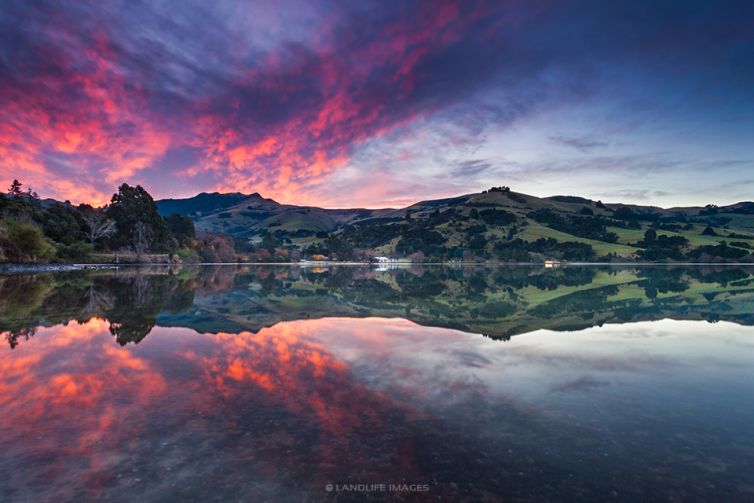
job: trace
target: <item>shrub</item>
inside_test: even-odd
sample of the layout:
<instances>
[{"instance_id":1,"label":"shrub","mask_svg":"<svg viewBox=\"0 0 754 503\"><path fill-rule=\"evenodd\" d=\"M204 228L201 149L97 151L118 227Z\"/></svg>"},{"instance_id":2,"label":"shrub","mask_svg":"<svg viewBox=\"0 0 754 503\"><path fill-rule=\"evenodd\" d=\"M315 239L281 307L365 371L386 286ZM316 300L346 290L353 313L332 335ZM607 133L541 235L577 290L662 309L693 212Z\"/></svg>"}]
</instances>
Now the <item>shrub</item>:
<instances>
[{"instance_id":1,"label":"shrub","mask_svg":"<svg viewBox=\"0 0 754 503\"><path fill-rule=\"evenodd\" d=\"M469 248L473 250L480 250L484 248L487 243L487 240L483 234L477 234L472 237L468 242Z\"/></svg>"},{"instance_id":2,"label":"shrub","mask_svg":"<svg viewBox=\"0 0 754 503\"><path fill-rule=\"evenodd\" d=\"M700 247L690 251L688 255L690 258L703 261L724 259L731 260L740 260L747 256L749 252L743 249L729 246L724 242L722 242L718 245L714 246L708 245Z\"/></svg>"},{"instance_id":3,"label":"shrub","mask_svg":"<svg viewBox=\"0 0 754 503\"><path fill-rule=\"evenodd\" d=\"M730 245L735 247L751 249L751 246L746 242L731 242Z\"/></svg>"},{"instance_id":4,"label":"shrub","mask_svg":"<svg viewBox=\"0 0 754 503\"><path fill-rule=\"evenodd\" d=\"M86 259L93 250L93 246L87 242L79 240L67 245L68 244L59 244L57 248L58 257L65 259Z\"/></svg>"},{"instance_id":5,"label":"shrub","mask_svg":"<svg viewBox=\"0 0 754 503\"><path fill-rule=\"evenodd\" d=\"M197 263L201 261L201 259L197 252L193 250L185 248L181 248L176 251L176 254L182 263Z\"/></svg>"},{"instance_id":6,"label":"shrub","mask_svg":"<svg viewBox=\"0 0 754 503\"><path fill-rule=\"evenodd\" d=\"M47 241L42 230L33 224L18 222L9 218L5 223L5 228L0 234L0 248L4 249L4 255L8 261L21 263L26 262L32 262L48 260L55 256L56 250L54 246Z\"/></svg>"},{"instance_id":7,"label":"shrub","mask_svg":"<svg viewBox=\"0 0 754 503\"><path fill-rule=\"evenodd\" d=\"M567 218L560 214L545 208L531 212L527 215L536 221L554 229L577 236L586 238L614 243L618 241L618 235L612 232L608 232L606 226L607 220L601 217L577 216L570 216Z\"/></svg>"},{"instance_id":8,"label":"shrub","mask_svg":"<svg viewBox=\"0 0 754 503\"><path fill-rule=\"evenodd\" d=\"M516 221L515 215L509 212L503 210L489 209L478 212L479 215L485 223L492 225L498 225L502 226L510 224Z\"/></svg>"}]
</instances>

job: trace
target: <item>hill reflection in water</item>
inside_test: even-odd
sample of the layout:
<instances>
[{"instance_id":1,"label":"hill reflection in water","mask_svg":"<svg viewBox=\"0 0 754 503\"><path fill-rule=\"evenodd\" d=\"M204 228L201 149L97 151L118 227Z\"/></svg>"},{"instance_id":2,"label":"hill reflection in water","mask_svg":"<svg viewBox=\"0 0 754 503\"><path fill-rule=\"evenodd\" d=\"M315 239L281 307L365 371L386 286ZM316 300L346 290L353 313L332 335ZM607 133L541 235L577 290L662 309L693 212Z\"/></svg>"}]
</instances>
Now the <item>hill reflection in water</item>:
<instances>
[{"instance_id":1,"label":"hill reflection in water","mask_svg":"<svg viewBox=\"0 0 754 503\"><path fill-rule=\"evenodd\" d=\"M315 272L298 269L217 267L213 268L2 277L2 329L8 342L0 357L0 447L0 495L3 500L58 500L103 498L108 500L223 499L298 501L364 500L368 494L327 493L326 484L418 483L429 490L390 496L413 500L582 499L654 499L743 500L752 493L754 370L751 276L745 269L488 269L429 268L375 273L369 269L345 268Z\"/></svg>"},{"instance_id":2,"label":"hill reflection in water","mask_svg":"<svg viewBox=\"0 0 754 503\"><path fill-rule=\"evenodd\" d=\"M421 325L453 328L502 340L540 328L571 330L611 323L667 319L725 320L747 325L754 324L754 268L725 266L711 267L662 267L630 268L568 267L552 270L530 267L469 268L421 267L383 271L359 267L322 268L209 266L174 270L161 268L55 274L0 276L0 329L12 347L34 333L36 326L97 318L109 320L109 330L121 345L140 342L156 325L188 327L201 332L254 332L282 321L328 317L402 317Z\"/></svg>"}]
</instances>

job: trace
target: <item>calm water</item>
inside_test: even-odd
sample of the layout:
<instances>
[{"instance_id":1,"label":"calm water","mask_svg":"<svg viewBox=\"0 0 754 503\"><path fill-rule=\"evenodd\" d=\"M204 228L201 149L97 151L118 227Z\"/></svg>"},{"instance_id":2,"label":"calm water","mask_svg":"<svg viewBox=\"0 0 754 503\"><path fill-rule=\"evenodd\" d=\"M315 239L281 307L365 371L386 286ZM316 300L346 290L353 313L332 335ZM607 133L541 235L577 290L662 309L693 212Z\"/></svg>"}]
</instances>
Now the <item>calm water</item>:
<instances>
[{"instance_id":1,"label":"calm water","mask_svg":"<svg viewBox=\"0 0 754 503\"><path fill-rule=\"evenodd\" d=\"M372 500L465 501L754 501L754 269L738 268L425 268L381 270L370 268L304 268L226 267L126 270L0 277L0 471L0 501L235 501L364 501Z\"/></svg>"}]
</instances>

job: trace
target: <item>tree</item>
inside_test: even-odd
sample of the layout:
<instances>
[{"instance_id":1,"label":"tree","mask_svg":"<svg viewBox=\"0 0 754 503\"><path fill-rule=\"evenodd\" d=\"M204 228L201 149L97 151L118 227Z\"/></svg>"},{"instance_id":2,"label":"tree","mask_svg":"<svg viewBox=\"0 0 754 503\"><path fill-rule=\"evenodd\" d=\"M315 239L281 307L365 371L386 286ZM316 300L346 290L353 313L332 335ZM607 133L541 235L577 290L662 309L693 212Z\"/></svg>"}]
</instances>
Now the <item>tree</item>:
<instances>
[{"instance_id":1,"label":"tree","mask_svg":"<svg viewBox=\"0 0 754 503\"><path fill-rule=\"evenodd\" d=\"M255 260L259 262L267 262L271 260L272 256L272 254L267 250L263 248L256 252L255 256Z\"/></svg>"},{"instance_id":2,"label":"tree","mask_svg":"<svg viewBox=\"0 0 754 503\"><path fill-rule=\"evenodd\" d=\"M620 220L635 220L641 217L629 207L620 207L614 212L613 217Z\"/></svg>"},{"instance_id":3,"label":"tree","mask_svg":"<svg viewBox=\"0 0 754 503\"><path fill-rule=\"evenodd\" d=\"M22 184L18 179L14 179L11 185L8 190L8 193L13 196L16 197L23 195L22 188Z\"/></svg>"},{"instance_id":4,"label":"tree","mask_svg":"<svg viewBox=\"0 0 754 503\"><path fill-rule=\"evenodd\" d=\"M508 225L516 221L515 215L507 211L495 209L490 209L486 210L478 211L478 216L486 223L492 225L497 225L501 226Z\"/></svg>"},{"instance_id":5,"label":"tree","mask_svg":"<svg viewBox=\"0 0 754 503\"><path fill-rule=\"evenodd\" d=\"M111 204L106 211L106 216L116 222L118 232L111 237L111 245L115 247L127 246L134 243L137 224L141 223L145 225L149 235L150 246L162 251L168 251L170 247L170 233L163 217L158 213L156 204L150 194L140 186L132 187L127 184L122 184L119 188L117 193L112 196Z\"/></svg>"},{"instance_id":6,"label":"tree","mask_svg":"<svg viewBox=\"0 0 754 503\"><path fill-rule=\"evenodd\" d=\"M337 258L337 260L351 260L353 257L353 248L348 241L338 236L333 235L326 240L325 244Z\"/></svg>"},{"instance_id":7,"label":"tree","mask_svg":"<svg viewBox=\"0 0 754 503\"><path fill-rule=\"evenodd\" d=\"M471 237L468 242L468 245L471 250L480 250L484 249L485 245L487 244L487 240L484 234L478 234Z\"/></svg>"},{"instance_id":8,"label":"tree","mask_svg":"<svg viewBox=\"0 0 754 503\"><path fill-rule=\"evenodd\" d=\"M717 205L713 204L707 204L704 209L700 210L699 215L702 216L714 215L718 213L719 209Z\"/></svg>"},{"instance_id":9,"label":"tree","mask_svg":"<svg viewBox=\"0 0 754 503\"><path fill-rule=\"evenodd\" d=\"M649 243L656 241L657 237L657 232L653 229L649 229L645 231L644 236L644 241L645 245L649 245Z\"/></svg>"},{"instance_id":10,"label":"tree","mask_svg":"<svg viewBox=\"0 0 754 503\"><path fill-rule=\"evenodd\" d=\"M58 243L62 244L69 245L86 240L86 231L87 227L83 217L84 213L72 206L60 203L56 203L41 211L37 211L35 218L41 225L42 229L47 237Z\"/></svg>"},{"instance_id":11,"label":"tree","mask_svg":"<svg viewBox=\"0 0 754 503\"><path fill-rule=\"evenodd\" d=\"M279 246L279 244L272 234L268 232L263 238L260 244L260 248L267 250L271 254L273 254L275 249Z\"/></svg>"},{"instance_id":12,"label":"tree","mask_svg":"<svg viewBox=\"0 0 754 503\"><path fill-rule=\"evenodd\" d=\"M94 245L96 240L110 236L116 232L116 224L114 220L108 218L102 213L98 211L85 212L83 217L88 227L86 234L92 246Z\"/></svg>"},{"instance_id":13,"label":"tree","mask_svg":"<svg viewBox=\"0 0 754 503\"><path fill-rule=\"evenodd\" d=\"M226 235L203 232L197 234L197 239L202 243L197 250L197 252L203 262L235 262L236 259L233 239Z\"/></svg>"},{"instance_id":14,"label":"tree","mask_svg":"<svg viewBox=\"0 0 754 503\"><path fill-rule=\"evenodd\" d=\"M195 238L196 234L193 220L187 215L183 216L177 213L173 213L166 218L166 222L169 230L181 245L185 246L191 239Z\"/></svg>"},{"instance_id":15,"label":"tree","mask_svg":"<svg viewBox=\"0 0 754 503\"><path fill-rule=\"evenodd\" d=\"M142 222L137 222L134 227L132 240L134 249L138 257L142 256L144 252L148 250L150 246L151 236L151 232L148 226Z\"/></svg>"}]
</instances>

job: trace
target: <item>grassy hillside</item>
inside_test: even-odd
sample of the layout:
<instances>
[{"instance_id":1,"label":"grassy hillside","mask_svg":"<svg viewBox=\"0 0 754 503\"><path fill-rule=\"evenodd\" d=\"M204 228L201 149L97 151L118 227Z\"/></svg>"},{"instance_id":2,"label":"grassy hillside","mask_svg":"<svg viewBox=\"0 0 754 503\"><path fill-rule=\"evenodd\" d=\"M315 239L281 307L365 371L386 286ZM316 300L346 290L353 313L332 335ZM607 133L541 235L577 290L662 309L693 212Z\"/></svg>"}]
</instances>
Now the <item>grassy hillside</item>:
<instances>
[{"instance_id":1,"label":"grassy hillside","mask_svg":"<svg viewBox=\"0 0 754 503\"><path fill-rule=\"evenodd\" d=\"M338 232L352 244L363 243L386 255L403 256L419 253L427 257L513 261L539 260L551 258L575 261L610 260L680 261L749 261L754 244L754 214L750 213L752 207L738 205L721 208L689 208L681 210L608 204L576 197L539 198L502 189L441 201L423 202L393 213L395 221L374 223L369 220L352 224Z\"/></svg>"},{"instance_id":2,"label":"grassy hillside","mask_svg":"<svg viewBox=\"0 0 754 503\"><path fill-rule=\"evenodd\" d=\"M149 254L164 256L165 262L287 262L301 259L370 260L377 256L421 262L462 261L537 262L548 260L575 262L612 261L676 262L754 262L754 203L745 202L723 207L670 208L604 203L575 196L534 197L499 186L479 193L417 203L402 209L330 209L282 204L260 195L203 193L191 198L156 201L140 186L120 185L110 204L102 208L47 201L21 190L19 181L16 192L0 196L0 263L93 262L131 256L142 262Z\"/></svg>"},{"instance_id":3,"label":"grassy hillside","mask_svg":"<svg viewBox=\"0 0 754 503\"><path fill-rule=\"evenodd\" d=\"M423 260L473 260L534 261L553 259L576 261L636 260L655 261L751 261L754 248L754 203L741 203L725 207L664 208L619 204L607 204L574 196L537 197L510 191L506 186L479 193L439 200L423 201L405 208L376 210L358 209L335 210L280 204L257 194L241 197L237 194L204 194L183 202L157 203L162 210L179 208L194 219L198 230L225 233L247 240L252 246L267 235L269 252L282 247L301 256L323 255L340 259L364 258L374 254Z\"/></svg>"}]
</instances>

